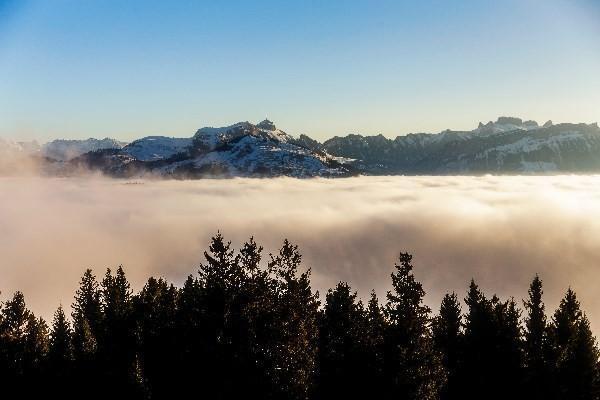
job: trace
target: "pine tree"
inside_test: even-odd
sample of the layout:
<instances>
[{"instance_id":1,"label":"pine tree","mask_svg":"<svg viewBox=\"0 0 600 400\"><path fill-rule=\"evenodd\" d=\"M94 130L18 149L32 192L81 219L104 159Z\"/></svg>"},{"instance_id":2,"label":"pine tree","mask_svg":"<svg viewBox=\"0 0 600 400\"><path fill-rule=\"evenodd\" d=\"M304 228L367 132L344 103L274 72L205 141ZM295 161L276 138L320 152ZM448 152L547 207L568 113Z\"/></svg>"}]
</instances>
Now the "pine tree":
<instances>
[{"instance_id":1,"label":"pine tree","mask_svg":"<svg viewBox=\"0 0 600 400\"><path fill-rule=\"evenodd\" d=\"M432 328L433 336L435 347L439 350L442 355L442 362L448 374L448 380L442 391L441 399L455 399L459 398L457 390L460 384L458 380L458 365L461 355L461 350L463 339L461 328L462 326L462 320L461 307L456 294L452 293L444 296L441 303L439 314L434 320Z\"/></svg>"},{"instance_id":2,"label":"pine tree","mask_svg":"<svg viewBox=\"0 0 600 400\"><path fill-rule=\"evenodd\" d=\"M494 397L500 399L512 398L516 400L523 392L523 353L522 330L520 324L520 311L517 307L515 302L512 298L506 302L494 301L496 333L495 344L496 342L494 366L494 384L497 388Z\"/></svg>"},{"instance_id":3,"label":"pine tree","mask_svg":"<svg viewBox=\"0 0 600 400\"><path fill-rule=\"evenodd\" d=\"M107 395L114 394L130 397L136 395L139 389L136 385L139 380L139 366L136 362L136 345L135 326L133 318L133 308L130 285L126 278L123 268L119 266L114 276L108 268L100 286L101 307L103 316L101 328L98 338L98 357L102 365L102 374L113 383L107 391Z\"/></svg>"},{"instance_id":4,"label":"pine tree","mask_svg":"<svg viewBox=\"0 0 600 400\"><path fill-rule=\"evenodd\" d=\"M399 262L395 265L396 271L391 275L393 291L388 292L387 297L386 314L390 324L386 337L386 373L389 385L389 394L392 398L415 399L434 399L439 397L439 393L446 380L446 374L441 363L441 358L438 352L434 349L429 328L430 316L430 308L423 304L424 291L421 284L415 280L413 273L412 256L407 253L400 253Z\"/></svg>"},{"instance_id":5,"label":"pine tree","mask_svg":"<svg viewBox=\"0 0 600 400\"><path fill-rule=\"evenodd\" d=\"M61 374L66 372L72 359L72 334L70 325L66 318L62 305L61 305L54 314L51 333L50 332L49 355L49 359L52 369L58 373Z\"/></svg>"},{"instance_id":6,"label":"pine tree","mask_svg":"<svg viewBox=\"0 0 600 400\"><path fill-rule=\"evenodd\" d=\"M73 378L72 372L73 364L72 331L69 323L66 318L63 308L60 305L54 315L51 331L49 337L48 362L49 396L56 397L72 398L73 396L71 381Z\"/></svg>"},{"instance_id":7,"label":"pine tree","mask_svg":"<svg viewBox=\"0 0 600 400\"><path fill-rule=\"evenodd\" d=\"M382 307L380 305L375 291L372 290L366 311L366 328L365 345L366 349L365 364L365 373L364 382L367 389L374 398L379 398L383 397L385 384L384 375L384 341L387 328L387 324Z\"/></svg>"},{"instance_id":8,"label":"pine tree","mask_svg":"<svg viewBox=\"0 0 600 400\"><path fill-rule=\"evenodd\" d=\"M477 285L471 280L467 296L464 301L469 309L465 317L464 334L463 360L459 368L460 390L461 398L470 399L479 399L495 393L498 388L494 385L495 381L493 373L495 352L496 336L492 302L486 298Z\"/></svg>"},{"instance_id":9,"label":"pine tree","mask_svg":"<svg viewBox=\"0 0 600 400\"><path fill-rule=\"evenodd\" d=\"M134 381L142 379L138 384L144 384L150 393L152 398L168 398L177 377L177 371L175 367L179 361L177 348L179 341L183 338L178 338L176 328L178 292L174 286L169 284L164 280L151 277L141 291L132 300L136 324L136 331L138 335L138 351L136 355L134 373Z\"/></svg>"},{"instance_id":10,"label":"pine tree","mask_svg":"<svg viewBox=\"0 0 600 400\"><path fill-rule=\"evenodd\" d=\"M548 390L550 385L549 370L548 364L546 359L547 337L547 325L544 304L542 300L543 292L541 279L536 275L531 284L528 291L529 297L524 303L527 314L525 321L525 338L524 342L526 375L526 385L527 397L531 399L540 399L547 398L551 395Z\"/></svg>"},{"instance_id":11,"label":"pine tree","mask_svg":"<svg viewBox=\"0 0 600 400\"><path fill-rule=\"evenodd\" d=\"M317 320L319 303L318 298L318 293L313 293L310 283L310 268L306 272L298 273L302 258L296 245L293 245L286 239L277 255L272 255L268 267L274 279L273 284L275 295L276 318L273 331L274 335L271 345L272 354L269 361L271 368L270 373L273 379L274 397L294 399L304 399L308 397L313 389L314 381L317 370L317 353L318 327Z\"/></svg>"},{"instance_id":12,"label":"pine tree","mask_svg":"<svg viewBox=\"0 0 600 400\"><path fill-rule=\"evenodd\" d=\"M554 314L550 328L549 333L553 348L554 376L556 383L556 391L559 399L597 399L600 393L599 388L598 351L594 338L591 333L588 320L582 312L575 293L569 288Z\"/></svg>"},{"instance_id":13,"label":"pine tree","mask_svg":"<svg viewBox=\"0 0 600 400\"><path fill-rule=\"evenodd\" d=\"M0 373L6 377L8 385L15 384L22 380L24 372L25 345L27 332L30 321L33 316L26 306L24 296L22 292L17 291L10 300L3 304L1 313L2 317L0 323Z\"/></svg>"},{"instance_id":14,"label":"pine tree","mask_svg":"<svg viewBox=\"0 0 600 400\"><path fill-rule=\"evenodd\" d=\"M198 280L190 275L184 283L183 287L179 291L177 298L175 329L177 340L174 349L175 355L179 362L173 365L174 369L173 375L176 380L172 383L173 397L178 398L193 392L198 383L209 398L208 390L204 385L206 378L205 371L211 367L205 356L206 351L205 347L209 345L205 324L206 312L203 300L204 296L203 288Z\"/></svg>"},{"instance_id":15,"label":"pine tree","mask_svg":"<svg viewBox=\"0 0 600 400\"><path fill-rule=\"evenodd\" d=\"M107 386L101 382L101 368L97 358L98 344L98 337L101 332L102 322L102 315L99 286L91 269L86 269L75 295L75 300L72 306L73 333L72 339L74 363L73 368L73 393L85 393L88 387L95 387L102 389ZM102 396L101 389L90 393L90 398L98 398Z\"/></svg>"},{"instance_id":16,"label":"pine tree","mask_svg":"<svg viewBox=\"0 0 600 400\"><path fill-rule=\"evenodd\" d=\"M219 232L211 241L208 251L203 253L207 263L201 263L199 270L199 279L202 289L202 301L204 309L204 317L202 332L204 342L203 357L207 367L203 374L206 380L205 386L210 395L216 397L230 397L235 395L231 392L237 388L230 382L238 380L242 372L235 354L234 334L240 317L240 305L237 298L243 281L243 273L234 250L231 246L231 242L227 242Z\"/></svg>"},{"instance_id":17,"label":"pine tree","mask_svg":"<svg viewBox=\"0 0 600 400\"><path fill-rule=\"evenodd\" d=\"M319 398L326 399L335 397L344 398L360 398L367 395L364 378L366 377L366 341L368 334L366 327L366 314L362 303L357 300L357 293L352 291L347 283L340 282L335 288L327 293L325 306L320 319L319 366Z\"/></svg>"},{"instance_id":18,"label":"pine tree","mask_svg":"<svg viewBox=\"0 0 600 400\"><path fill-rule=\"evenodd\" d=\"M99 286L91 269L87 269L84 274L80 282L80 285L76 292L75 301L72 306L73 310L72 316L73 320L73 348L75 359L84 361L88 361L92 359L97 349L97 337L100 332L100 327L102 323L102 316Z\"/></svg>"},{"instance_id":19,"label":"pine tree","mask_svg":"<svg viewBox=\"0 0 600 400\"><path fill-rule=\"evenodd\" d=\"M48 350L48 327L45 321L41 318L37 318L31 313L26 326L24 341L23 364L24 377L23 394L27 397L31 398L38 397L45 393L46 377L46 366Z\"/></svg>"}]
</instances>

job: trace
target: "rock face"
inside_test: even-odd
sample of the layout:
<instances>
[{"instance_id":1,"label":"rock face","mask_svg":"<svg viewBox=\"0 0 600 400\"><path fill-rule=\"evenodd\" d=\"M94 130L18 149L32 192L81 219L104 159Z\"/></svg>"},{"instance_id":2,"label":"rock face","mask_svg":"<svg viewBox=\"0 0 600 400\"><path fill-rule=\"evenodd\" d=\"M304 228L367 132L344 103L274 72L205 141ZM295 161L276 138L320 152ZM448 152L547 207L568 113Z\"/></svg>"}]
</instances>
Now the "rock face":
<instances>
[{"instance_id":1,"label":"rock face","mask_svg":"<svg viewBox=\"0 0 600 400\"><path fill-rule=\"evenodd\" d=\"M393 139L388 139L382 136L373 136L349 135L345 137L335 137L324 142L320 148L333 155L356 159L354 166L364 173L375 174L455 174L510 173L577 172L600 172L600 131L595 124L563 124L553 125L550 121L540 127L535 121L523 121L517 118L501 117L496 122L480 123L478 128L471 131L445 131L439 134L411 134Z\"/></svg>"},{"instance_id":2,"label":"rock face","mask_svg":"<svg viewBox=\"0 0 600 400\"><path fill-rule=\"evenodd\" d=\"M110 149L87 153L73 160L68 166L76 169L85 168L101 171L112 176L133 176L147 174L178 178L226 177L244 176L251 177L272 177L277 176L310 177L321 176L328 177L347 176L353 173L353 168L344 163L343 159L333 157L321 150L313 150L298 143L293 137L278 129L271 121L266 120L255 125L246 121L220 128L207 127L199 129L192 138L147 137L133 142L121 149Z\"/></svg>"}]
</instances>

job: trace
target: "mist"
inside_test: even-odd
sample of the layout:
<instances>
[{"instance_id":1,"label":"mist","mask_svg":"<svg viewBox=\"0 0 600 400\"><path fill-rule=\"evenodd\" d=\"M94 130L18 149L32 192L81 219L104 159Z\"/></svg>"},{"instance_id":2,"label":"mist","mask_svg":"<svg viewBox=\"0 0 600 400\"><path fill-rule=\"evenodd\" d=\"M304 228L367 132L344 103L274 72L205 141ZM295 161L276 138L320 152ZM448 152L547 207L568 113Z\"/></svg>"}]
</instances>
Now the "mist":
<instances>
[{"instance_id":1,"label":"mist","mask_svg":"<svg viewBox=\"0 0 600 400\"><path fill-rule=\"evenodd\" d=\"M600 176L510 177L365 177L342 179L249 179L174 181L147 180L127 181L92 176L76 178L0 177L0 289L4 300L16 290L24 291L29 308L48 319L59 304L69 307L83 271L91 267L100 279L106 269L123 265L134 290L139 290L150 275L162 276L180 286L188 274L195 274L211 238L219 229L237 250L251 235L265 247L265 261L269 252L277 252L284 237L299 245L305 266L311 268L313 285L322 294L339 281L347 281L364 297L374 288L382 298L390 283L389 275L400 250L414 254L415 274L427 292L426 302L436 311L443 293L454 291L463 299L470 279L474 278L488 294L496 293L503 298L514 296L518 303L526 296L529 283L537 272L543 280L548 314L552 312L569 285L575 290L597 333L600 328L600 293L597 289L600 263Z\"/></svg>"}]
</instances>

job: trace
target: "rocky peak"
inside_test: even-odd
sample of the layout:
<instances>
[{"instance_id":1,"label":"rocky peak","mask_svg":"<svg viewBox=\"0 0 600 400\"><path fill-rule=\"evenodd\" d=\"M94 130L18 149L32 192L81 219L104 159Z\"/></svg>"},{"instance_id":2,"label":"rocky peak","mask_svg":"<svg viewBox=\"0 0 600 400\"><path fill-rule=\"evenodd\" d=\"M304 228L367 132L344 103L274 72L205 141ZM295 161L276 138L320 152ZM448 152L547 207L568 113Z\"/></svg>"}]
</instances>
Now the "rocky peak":
<instances>
[{"instance_id":1,"label":"rocky peak","mask_svg":"<svg viewBox=\"0 0 600 400\"><path fill-rule=\"evenodd\" d=\"M275 131L276 129L276 127L273 122L267 119L264 120L257 124L257 127L261 129L271 131Z\"/></svg>"}]
</instances>

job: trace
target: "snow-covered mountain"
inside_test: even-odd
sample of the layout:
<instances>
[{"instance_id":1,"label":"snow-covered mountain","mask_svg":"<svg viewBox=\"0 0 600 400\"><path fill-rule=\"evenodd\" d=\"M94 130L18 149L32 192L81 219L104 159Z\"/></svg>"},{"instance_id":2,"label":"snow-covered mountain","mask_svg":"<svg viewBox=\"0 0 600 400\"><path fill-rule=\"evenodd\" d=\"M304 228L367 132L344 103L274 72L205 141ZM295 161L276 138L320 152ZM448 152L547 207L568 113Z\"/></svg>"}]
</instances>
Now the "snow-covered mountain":
<instances>
[{"instance_id":1,"label":"snow-covered mountain","mask_svg":"<svg viewBox=\"0 0 600 400\"><path fill-rule=\"evenodd\" d=\"M544 125L511 117L501 117L469 131L446 130L437 134L423 133L410 134L390 139L381 135L367 136L353 134L342 137L334 137L321 143L305 135L294 137L279 129L271 121L265 120L257 124L242 122L223 127L205 127L197 130L193 137L181 138L150 136L125 144L112 139L71 141L57 140L41 146L36 143L14 142L0 139L0 160L7 169L14 168L16 158L33 157L47 174L69 174L84 169L100 171L111 176L129 177L150 174L163 177L186 178L246 176L257 177L288 176L299 177L327 176L338 177L356 174L440 174L521 173L600 172L600 130L597 124L554 124L548 120Z\"/></svg>"},{"instance_id":2,"label":"snow-covered mountain","mask_svg":"<svg viewBox=\"0 0 600 400\"><path fill-rule=\"evenodd\" d=\"M242 122L219 128L209 127L201 128L190 138L149 137L134 141L121 149L109 149L87 153L72 160L70 167L96 169L113 176L133 176L147 174L169 177L184 178L249 176L258 177L285 176L303 177L324 176L346 176L352 173L352 168L344 164L343 159L331 156L322 151L314 151L297 143L293 137L275 127L271 121L266 120L256 124Z\"/></svg>"},{"instance_id":3,"label":"snow-covered mountain","mask_svg":"<svg viewBox=\"0 0 600 400\"><path fill-rule=\"evenodd\" d=\"M136 140L124 147L123 152L141 161L154 161L167 159L179 153L185 153L192 144L192 138L176 138L160 136L151 136Z\"/></svg>"},{"instance_id":4,"label":"snow-covered mountain","mask_svg":"<svg viewBox=\"0 0 600 400\"><path fill-rule=\"evenodd\" d=\"M41 154L46 157L59 161L67 161L89 152L94 151L108 149L120 149L126 144L110 138L98 139L90 138L83 140L70 140L58 139L45 144L41 148Z\"/></svg>"},{"instance_id":5,"label":"snow-covered mountain","mask_svg":"<svg viewBox=\"0 0 600 400\"><path fill-rule=\"evenodd\" d=\"M478 128L471 131L455 131L447 130L437 134L411 134L390 139L381 135L375 136L350 135L343 137L335 137L326 141L318 148L333 155L355 159L354 166L364 173L375 174L441 174L514 173L574 172L600 172L600 130L596 124L561 124L553 125L550 120L541 126L534 121L523 121L519 118L501 117L497 121L484 124L480 123Z\"/></svg>"}]
</instances>

